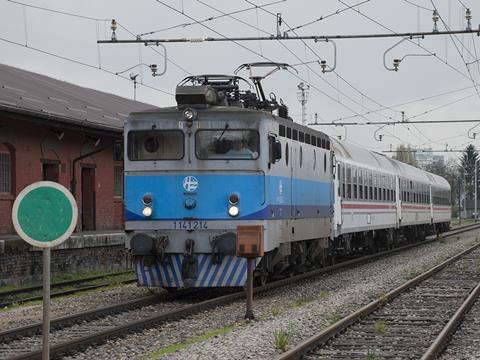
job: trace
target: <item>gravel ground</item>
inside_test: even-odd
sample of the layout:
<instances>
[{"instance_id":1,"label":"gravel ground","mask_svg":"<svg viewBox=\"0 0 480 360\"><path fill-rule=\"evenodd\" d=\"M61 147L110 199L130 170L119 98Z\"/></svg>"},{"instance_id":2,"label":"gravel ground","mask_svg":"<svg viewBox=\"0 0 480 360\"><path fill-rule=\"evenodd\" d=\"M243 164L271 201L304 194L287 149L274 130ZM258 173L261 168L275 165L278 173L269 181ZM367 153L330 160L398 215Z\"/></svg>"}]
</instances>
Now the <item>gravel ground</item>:
<instances>
[{"instance_id":1,"label":"gravel ground","mask_svg":"<svg viewBox=\"0 0 480 360\"><path fill-rule=\"evenodd\" d=\"M51 305L52 318L63 316L96 308L103 307L146 296L150 294L148 290L138 287L134 284L130 284L108 289L102 289L89 292L83 294L60 298L52 298ZM5 329L27 325L42 320L42 303L38 304L11 308L0 311L0 329Z\"/></svg>"},{"instance_id":2,"label":"gravel ground","mask_svg":"<svg viewBox=\"0 0 480 360\"><path fill-rule=\"evenodd\" d=\"M457 330L444 354L440 358L440 360L455 360L480 359L480 300L477 301L466 316L465 320L459 329Z\"/></svg>"},{"instance_id":3,"label":"gravel ground","mask_svg":"<svg viewBox=\"0 0 480 360\"><path fill-rule=\"evenodd\" d=\"M175 352L169 351L165 358L174 359L269 359L281 354L274 346L274 332L285 331L289 335L288 348L311 336L340 316L344 316L364 305L422 271L435 265L452 255L475 243L475 235L470 234L464 235L410 250L381 260L319 277L314 280L303 281L286 289L279 289L255 299L254 306L256 320L252 322L243 321L244 311L244 302L238 302L196 315L180 321L165 324L161 327L145 330L140 333L128 335L124 338L110 341L98 347L87 349L84 353L73 356L68 359L131 359L157 358L161 355L152 355L153 351L184 342L191 344L182 346Z\"/></svg>"}]
</instances>

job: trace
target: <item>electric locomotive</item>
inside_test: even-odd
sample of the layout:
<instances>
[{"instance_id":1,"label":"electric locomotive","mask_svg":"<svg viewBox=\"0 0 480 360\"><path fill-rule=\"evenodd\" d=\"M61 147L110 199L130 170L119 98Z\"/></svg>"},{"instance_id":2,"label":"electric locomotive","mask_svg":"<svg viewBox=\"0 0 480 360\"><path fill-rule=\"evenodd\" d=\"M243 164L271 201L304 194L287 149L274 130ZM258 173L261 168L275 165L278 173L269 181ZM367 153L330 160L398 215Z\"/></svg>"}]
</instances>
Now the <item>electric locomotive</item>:
<instances>
[{"instance_id":1,"label":"electric locomotive","mask_svg":"<svg viewBox=\"0 0 480 360\"><path fill-rule=\"evenodd\" d=\"M187 77L176 88L177 106L130 114L125 125L125 199L125 228L139 285L172 289L188 287L242 287L247 277L247 256L256 258L255 280L263 285L271 275L287 275L330 264L340 256L392 247L403 241L415 241L433 233L447 230L451 219L450 186L445 179L371 151L329 138L326 134L295 123L288 115L288 108L272 93L266 98L261 80L289 65L278 63L255 63L241 65L233 75L204 75ZM243 69L250 71L250 82L236 75ZM265 68L272 69L262 76L253 73ZM247 83L251 88L241 91L239 83Z\"/></svg>"},{"instance_id":2,"label":"electric locomotive","mask_svg":"<svg viewBox=\"0 0 480 360\"><path fill-rule=\"evenodd\" d=\"M298 271L307 264L325 264L329 258L328 242L331 234L332 199L332 169L330 139L323 133L295 124L288 115L288 108L271 93L267 99L260 81L278 70L287 68L288 64L270 63L243 64L239 69L254 71L268 67L274 69L262 76L249 76L254 85L239 76L207 75L186 77L176 88L177 106L130 114L125 126L125 227L139 285L172 289L187 287L228 287L243 286L246 280L247 262L243 255L256 256L255 278L262 283L272 274L290 273ZM247 83L257 91L240 91L239 82Z\"/></svg>"}]
</instances>

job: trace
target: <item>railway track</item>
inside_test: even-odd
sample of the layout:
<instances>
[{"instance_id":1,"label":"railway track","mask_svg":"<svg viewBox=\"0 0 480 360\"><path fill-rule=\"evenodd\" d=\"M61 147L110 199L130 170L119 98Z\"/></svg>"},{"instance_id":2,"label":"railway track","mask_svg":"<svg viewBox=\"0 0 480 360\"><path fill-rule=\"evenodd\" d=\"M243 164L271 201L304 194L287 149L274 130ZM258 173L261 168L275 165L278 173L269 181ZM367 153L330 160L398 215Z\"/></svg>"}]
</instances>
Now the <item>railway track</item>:
<instances>
[{"instance_id":1,"label":"railway track","mask_svg":"<svg viewBox=\"0 0 480 360\"><path fill-rule=\"evenodd\" d=\"M51 298L68 295L79 292L91 290L109 286L113 284L125 284L132 283L136 281L133 277L129 279L118 281L109 281L99 284L91 284L91 283L99 280L125 276L129 274L133 274L132 271L123 271L123 272L101 275L92 276L74 280L70 280L54 283L51 286L52 289L59 289L51 293ZM15 289L10 291L0 292L0 308L10 306L14 304L20 304L33 301L42 300L42 286L32 286L23 288ZM69 288L66 291L65 288Z\"/></svg>"},{"instance_id":2,"label":"railway track","mask_svg":"<svg viewBox=\"0 0 480 360\"><path fill-rule=\"evenodd\" d=\"M441 353L464 316L480 294L480 242L466 250L407 282L320 332L279 357L279 360L303 359L433 359Z\"/></svg>"},{"instance_id":3,"label":"railway track","mask_svg":"<svg viewBox=\"0 0 480 360\"><path fill-rule=\"evenodd\" d=\"M141 329L151 327L169 321L182 319L191 314L200 312L244 298L244 292L239 291L183 306L177 306L172 309L164 311L130 311L155 303L154 297L144 299L146 303L131 304L123 310L124 304L57 319L52 321L52 342L50 353L54 356L84 348L91 345ZM0 332L0 359L36 359L41 358L41 339L39 335L41 328L41 322L27 327ZM356 265L415 247L436 240L432 238L429 240L366 256L285 279L280 280L254 289L256 295L278 288L282 287L338 269ZM444 234L445 238L480 227L480 225L466 227ZM33 333L38 335L26 337Z\"/></svg>"}]
</instances>

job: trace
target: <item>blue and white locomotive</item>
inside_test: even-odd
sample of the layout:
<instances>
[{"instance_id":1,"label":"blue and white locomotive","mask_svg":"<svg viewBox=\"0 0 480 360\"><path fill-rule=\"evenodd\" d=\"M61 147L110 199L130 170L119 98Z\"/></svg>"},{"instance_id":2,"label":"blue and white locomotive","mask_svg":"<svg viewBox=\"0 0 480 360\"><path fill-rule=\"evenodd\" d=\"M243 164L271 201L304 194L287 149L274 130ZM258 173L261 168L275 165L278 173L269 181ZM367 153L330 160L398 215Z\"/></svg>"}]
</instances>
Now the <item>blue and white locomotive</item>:
<instances>
[{"instance_id":1,"label":"blue and white locomotive","mask_svg":"<svg viewBox=\"0 0 480 360\"><path fill-rule=\"evenodd\" d=\"M187 287L235 287L244 285L247 274L247 260L240 256L246 245L257 258L255 277L262 284L269 276L289 274L330 263L338 254L369 248L402 234L411 232L418 227L431 232L435 226L433 219L403 223L393 207L391 219L382 217L381 227L375 225L376 214L365 215L354 217L356 222L365 221L365 227L350 221L342 232L342 224L351 217L338 215L347 204L351 210L359 199L359 184L352 185L353 176L345 172L351 161L348 149L322 133L293 122L289 116L287 107L272 94L266 99L261 83L263 76L251 76L257 93L240 90L239 83L245 80L238 76L202 75L185 78L176 89L177 106L130 114L125 127L125 227L139 285L172 289ZM385 191L387 183L367 185L367 194L364 200L366 211L374 204L387 202ZM273 71L286 68L288 64L257 63L241 66L249 70L272 66ZM389 170L389 189L400 186L395 169L400 167L392 165ZM392 191L387 206L403 206L399 191ZM448 197L449 185L441 182L442 197ZM449 223L449 215L437 221L444 226ZM339 149L339 160L335 160L334 143ZM378 165L373 163L364 167L371 169ZM353 164L356 172L361 165ZM351 225L360 229L357 234Z\"/></svg>"}]
</instances>

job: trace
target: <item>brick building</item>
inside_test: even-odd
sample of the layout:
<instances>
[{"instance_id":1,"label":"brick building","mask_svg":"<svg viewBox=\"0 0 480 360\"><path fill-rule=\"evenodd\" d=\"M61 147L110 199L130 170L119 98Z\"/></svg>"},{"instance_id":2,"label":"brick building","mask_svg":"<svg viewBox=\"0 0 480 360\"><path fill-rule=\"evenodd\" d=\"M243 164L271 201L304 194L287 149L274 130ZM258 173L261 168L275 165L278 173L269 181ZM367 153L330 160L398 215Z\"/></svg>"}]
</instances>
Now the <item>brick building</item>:
<instances>
[{"instance_id":1,"label":"brick building","mask_svg":"<svg viewBox=\"0 0 480 360\"><path fill-rule=\"evenodd\" d=\"M85 88L44 76L8 66L0 65L0 234L14 234L11 218L11 208L16 195L27 185L40 180L49 180L59 182L71 190L77 201L79 212L78 230L101 230L120 229L122 225L122 134L124 121L130 112L148 109L153 106L94 90Z\"/></svg>"}]
</instances>

